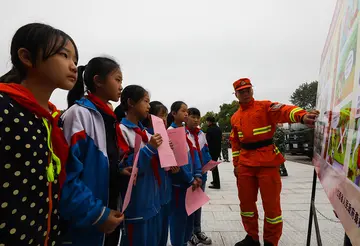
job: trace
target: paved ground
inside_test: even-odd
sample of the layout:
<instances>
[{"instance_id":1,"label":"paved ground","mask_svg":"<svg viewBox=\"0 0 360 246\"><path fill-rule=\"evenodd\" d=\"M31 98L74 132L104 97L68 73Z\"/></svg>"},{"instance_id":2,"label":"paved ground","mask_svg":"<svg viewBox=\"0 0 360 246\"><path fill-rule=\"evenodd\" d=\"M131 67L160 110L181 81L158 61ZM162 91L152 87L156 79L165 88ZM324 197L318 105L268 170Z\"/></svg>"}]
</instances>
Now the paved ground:
<instances>
[{"instance_id":1,"label":"paved ground","mask_svg":"<svg viewBox=\"0 0 360 246\"><path fill-rule=\"evenodd\" d=\"M304 164L312 165L312 163L311 158L307 157L308 156L299 155L295 155L287 154L286 156L286 160L299 163Z\"/></svg>"},{"instance_id":2,"label":"paved ground","mask_svg":"<svg viewBox=\"0 0 360 246\"><path fill-rule=\"evenodd\" d=\"M237 190L235 182L235 178L232 173L233 169L232 163L224 163L220 165L221 185L221 190L213 190L207 189L206 192L211 199L209 203L203 207L203 229L208 235L212 237L214 246L232 246L246 235L245 231L240 221L239 208L239 202L237 196ZM302 246L306 245L306 241L312 181L313 171L312 166L289 161L285 163L289 173L288 177L283 178L282 203L284 227L280 245L285 246L301 245ZM342 245L344 234L344 230L332 212L332 208L319 182L317 188L316 204L317 208L323 214L318 216L323 245L330 246ZM264 215L260 196L258 206L260 218L259 223L262 232ZM311 245L317 245L314 230ZM208 178L211 180L211 173ZM334 221L330 221L326 218L328 218ZM261 231L260 237L263 236Z\"/></svg>"}]
</instances>

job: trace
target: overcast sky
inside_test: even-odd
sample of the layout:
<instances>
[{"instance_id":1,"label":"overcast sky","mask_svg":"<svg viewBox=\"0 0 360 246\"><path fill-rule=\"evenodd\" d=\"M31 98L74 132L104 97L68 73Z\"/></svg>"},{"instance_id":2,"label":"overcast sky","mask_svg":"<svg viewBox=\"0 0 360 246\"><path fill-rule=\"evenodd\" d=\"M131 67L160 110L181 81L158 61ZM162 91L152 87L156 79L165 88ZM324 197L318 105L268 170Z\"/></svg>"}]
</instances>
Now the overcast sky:
<instances>
[{"instance_id":1,"label":"overcast sky","mask_svg":"<svg viewBox=\"0 0 360 246\"><path fill-rule=\"evenodd\" d=\"M20 26L30 22L41 22L49 24L64 31L73 37L79 49L81 65L85 64L94 56L105 55L113 57L121 64L125 86L131 84L140 84L150 91L152 100L160 100L169 107L175 100L183 100L190 106L198 107L204 113L211 110L218 111L220 104L230 102L234 99L232 83L240 77L249 77L253 82L256 99L267 99L287 103L292 92L302 83L318 79L320 58L337 0L216 0L115 0L111 1L77 0L46 1L42 0L14 0L1 2L0 74L6 73L11 67L9 52L11 39L14 33ZM50 99L60 108L66 108L66 91L57 90Z\"/></svg>"}]
</instances>

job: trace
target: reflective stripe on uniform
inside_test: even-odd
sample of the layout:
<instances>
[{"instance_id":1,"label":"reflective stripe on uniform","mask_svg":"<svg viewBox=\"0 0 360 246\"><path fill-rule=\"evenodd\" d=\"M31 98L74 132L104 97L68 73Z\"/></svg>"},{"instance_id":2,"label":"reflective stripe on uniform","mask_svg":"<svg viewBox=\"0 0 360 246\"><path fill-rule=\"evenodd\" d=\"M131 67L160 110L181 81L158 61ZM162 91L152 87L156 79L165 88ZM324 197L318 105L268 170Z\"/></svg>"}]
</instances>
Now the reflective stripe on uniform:
<instances>
[{"instance_id":1,"label":"reflective stripe on uniform","mask_svg":"<svg viewBox=\"0 0 360 246\"><path fill-rule=\"evenodd\" d=\"M240 155L240 151L233 151L232 153L232 157L238 157Z\"/></svg>"},{"instance_id":2,"label":"reflective stripe on uniform","mask_svg":"<svg viewBox=\"0 0 360 246\"><path fill-rule=\"evenodd\" d=\"M279 151L278 147L275 146L274 151L276 155L280 153L280 149Z\"/></svg>"},{"instance_id":3,"label":"reflective stripe on uniform","mask_svg":"<svg viewBox=\"0 0 360 246\"><path fill-rule=\"evenodd\" d=\"M248 217L254 217L254 214L256 213L252 212L241 212L241 216Z\"/></svg>"},{"instance_id":4,"label":"reflective stripe on uniform","mask_svg":"<svg viewBox=\"0 0 360 246\"><path fill-rule=\"evenodd\" d=\"M289 116L292 123L293 121L295 123L296 122L295 118L295 114L298 112L304 110L302 108L298 107L296 108L295 108L291 111Z\"/></svg>"},{"instance_id":5,"label":"reflective stripe on uniform","mask_svg":"<svg viewBox=\"0 0 360 246\"><path fill-rule=\"evenodd\" d=\"M243 133L242 132L238 132L238 136L239 138L243 138Z\"/></svg>"},{"instance_id":6,"label":"reflective stripe on uniform","mask_svg":"<svg viewBox=\"0 0 360 246\"><path fill-rule=\"evenodd\" d=\"M253 129L253 135L258 135L263 134L269 132L271 132L271 125L268 126L260 128Z\"/></svg>"},{"instance_id":7,"label":"reflective stripe on uniform","mask_svg":"<svg viewBox=\"0 0 360 246\"><path fill-rule=\"evenodd\" d=\"M276 224L281 223L283 222L282 217L283 216L279 216L275 218L270 218L266 217L266 221L271 224Z\"/></svg>"},{"instance_id":8,"label":"reflective stripe on uniform","mask_svg":"<svg viewBox=\"0 0 360 246\"><path fill-rule=\"evenodd\" d=\"M53 119L54 118L60 113L57 111L55 111L52 115Z\"/></svg>"}]
</instances>

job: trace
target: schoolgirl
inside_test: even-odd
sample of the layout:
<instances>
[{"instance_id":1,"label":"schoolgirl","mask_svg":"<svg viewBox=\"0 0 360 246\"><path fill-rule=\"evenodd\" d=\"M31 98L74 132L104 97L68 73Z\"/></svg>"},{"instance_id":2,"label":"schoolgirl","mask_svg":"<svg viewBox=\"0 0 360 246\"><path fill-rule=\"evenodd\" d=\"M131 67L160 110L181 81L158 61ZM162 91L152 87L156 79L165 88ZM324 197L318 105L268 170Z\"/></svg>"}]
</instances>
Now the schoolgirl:
<instances>
[{"instance_id":1,"label":"schoolgirl","mask_svg":"<svg viewBox=\"0 0 360 246\"><path fill-rule=\"evenodd\" d=\"M106 103L110 100L118 102L122 89L122 75L119 65L112 59L104 57L94 57L87 65L78 67L79 76L75 86L68 94L68 103L70 108L62 115L64 133L70 147L69 157L66 170L67 176L63 189L60 204L60 210L62 218L65 222L67 231L63 238L63 244L82 245L108 245L115 246L119 243L120 231L120 223L124 220L124 216L120 212L120 190L119 181L122 177L120 171L120 150L126 148L126 143L123 137L115 115ZM85 85L88 94L84 97Z\"/></svg>"},{"instance_id":2,"label":"schoolgirl","mask_svg":"<svg viewBox=\"0 0 360 246\"><path fill-rule=\"evenodd\" d=\"M161 222L160 185L162 181L159 172L158 166L153 161L157 154L157 149L162 143L162 137L158 134L150 135L144 128L141 122L148 117L150 106L150 99L149 94L143 87L136 85L130 85L123 90L120 107L125 114L125 117L121 119L121 129L125 139L129 148L122 164L122 168L132 167L136 154L139 154L137 165L138 172L136 182L132 188L132 192L130 202L125 212L125 230L122 235L121 246L151 246L159 244L161 232ZM134 153L136 134L141 138L141 145L138 153Z\"/></svg>"},{"instance_id":3,"label":"schoolgirl","mask_svg":"<svg viewBox=\"0 0 360 246\"><path fill-rule=\"evenodd\" d=\"M11 43L11 59L13 66L10 72L0 78L0 237L0 245L53 245L59 242L59 200L61 186L65 178L64 174L67 155L68 146L61 130L58 126L59 111L48 101L56 88L68 90L74 86L77 76L77 70L78 52L75 44L71 37L62 31L45 24L32 23L21 27L16 32Z\"/></svg>"},{"instance_id":4,"label":"schoolgirl","mask_svg":"<svg viewBox=\"0 0 360 246\"><path fill-rule=\"evenodd\" d=\"M201 181L202 176L201 165L198 153L194 142L187 138L189 162L187 165L180 167L180 172L172 175L172 187L173 185L171 205L170 228L170 238L173 246L180 246L187 245L188 241L190 241L193 231L194 219L194 213L188 216L186 211L185 204L186 191L191 185L195 189L201 186L202 180ZM172 103L171 110L168 116L168 125L170 122L170 129L183 126L188 117L187 106L184 102L179 101ZM183 134L188 134L188 130Z\"/></svg>"},{"instance_id":5,"label":"schoolgirl","mask_svg":"<svg viewBox=\"0 0 360 246\"><path fill-rule=\"evenodd\" d=\"M202 167L208 163L212 159L210 155L208 146L204 132L199 128L200 121L201 117L200 111L196 108L188 108L188 115L187 119L186 126L188 130L188 136L195 144L196 148L198 151ZM201 229L201 208L194 212L194 228L193 235L191 239L191 244L196 245L200 243L206 245L211 245L212 241ZM202 176L202 183L201 187L204 192L205 188L207 179L207 171Z\"/></svg>"}]
</instances>

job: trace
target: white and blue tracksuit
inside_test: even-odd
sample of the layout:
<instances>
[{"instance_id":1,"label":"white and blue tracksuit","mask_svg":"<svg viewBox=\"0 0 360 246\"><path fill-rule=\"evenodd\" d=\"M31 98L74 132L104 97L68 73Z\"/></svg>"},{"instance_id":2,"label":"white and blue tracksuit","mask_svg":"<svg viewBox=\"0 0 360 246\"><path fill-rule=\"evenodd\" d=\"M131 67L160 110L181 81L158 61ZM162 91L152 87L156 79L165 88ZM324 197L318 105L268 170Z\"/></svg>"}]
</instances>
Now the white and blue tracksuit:
<instances>
[{"instance_id":1,"label":"white and blue tracksuit","mask_svg":"<svg viewBox=\"0 0 360 246\"><path fill-rule=\"evenodd\" d=\"M136 181L136 185L132 188L132 192L130 202L125 212L125 230L121 239L121 246L147 246L158 245L161 232L161 216L160 211L161 207L160 202L160 188L155 176L156 171L153 168L152 162L153 158L156 158L157 150L147 143L143 141L140 146L138 162L137 164L138 172ZM136 133L134 129L139 128L143 131L143 127L140 122L136 125L125 118L123 118L120 126L124 137L130 147L131 151L122 163L122 167L132 166L134 157L134 149ZM148 139L150 139L151 135L147 133Z\"/></svg>"},{"instance_id":2,"label":"white and blue tracksuit","mask_svg":"<svg viewBox=\"0 0 360 246\"><path fill-rule=\"evenodd\" d=\"M66 167L66 180L63 186L60 202L60 213L62 220L66 221L66 232L63 236L62 244L69 244L79 246L85 246L90 245L99 246L104 245L105 235L98 230L98 226L105 222L110 212L108 207L109 193L109 178L110 168L109 159L107 155L107 148L105 124L102 116L93 103L86 98L82 98L74 105L63 114L62 118L64 135L70 147L68 161Z\"/></svg>"},{"instance_id":3,"label":"white and blue tracksuit","mask_svg":"<svg viewBox=\"0 0 360 246\"><path fill-rule=\"evenodd\" d=\"M187 245L187 243L191 238L193 230L194 218L194 214L188 216L185 207L185 198L187 189L191 186L195 178L201 178L202 176L201 165L198 152L197 151L194 142L190 140L192 146L188 146L188 150L189 162L187 165L180 167L180 171L176 174L172 174L172 195L171 204L170 227L170 237L172 246L182 246ZM169 128L169 129L178 127L173 123Z\"/></svg>"}]
</instances>

